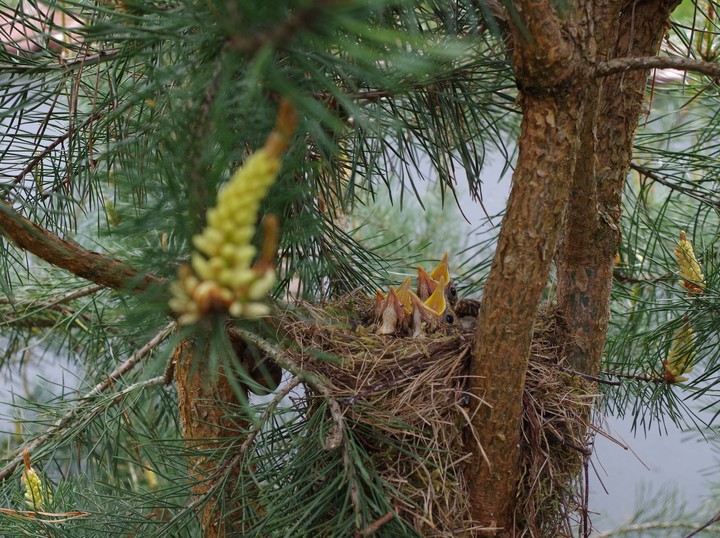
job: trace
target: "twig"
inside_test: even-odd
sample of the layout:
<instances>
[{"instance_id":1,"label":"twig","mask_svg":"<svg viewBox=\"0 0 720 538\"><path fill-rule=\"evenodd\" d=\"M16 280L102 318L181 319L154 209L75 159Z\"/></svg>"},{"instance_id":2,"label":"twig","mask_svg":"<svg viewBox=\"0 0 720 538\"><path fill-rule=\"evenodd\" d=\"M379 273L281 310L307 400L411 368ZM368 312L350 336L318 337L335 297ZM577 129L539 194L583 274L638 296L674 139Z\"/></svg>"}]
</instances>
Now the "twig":
<instances>
[{"instance_id":1,"label":"twig","mask_svg":"<svg viewBox=\"0 0 720 538\"><path fill-rule=\"evenodd\" d=\"M260 349L272 357L277 364L302 380L305 384L324 398L328 405L329 411L334 423L333 429L328 433L325 439L325 450L333 450L343 446L343 463L350 491L350 499L355 517L355 525L358 530L362 521L362 509L356 470L353 464L349 446L345 438L345 422L343 412L338 402L321 378L315 374L303 370L283 355L279 349L250 332L231 326L228 330L251 342Z\"/></svg>"},{"instance_id":2,"label":"twig","mask_svg":"<svg viewBox=\"0 0 720 538\"><path fill-rule=\"evenodd\" d=\"M254 440L261 431L262 427L279 403L303 381L299 376L294 376L282 390L278 391L266 409L260 416L255 426L243 442L239 449L240 453L243 453L254 441Z\"/></svg>"},{"instance_id":3,"label":"twig","mask_svg":"<svg viewBox=\"0 0 720 538\"><path fill-rule=\"evenodd\" d=\"M41 303L44 306L51 306L71 301L97 292L105 288L104 286L95 285L91 286L85 287L66 294L50 301L45 301ZM26 301L14 302L9 297L0 298L0 304L38 304L30 300Z\"/></svg>"},{"instance_id":4,"label":"twig","mask_svg":"<svg viewBox=\"0 0 720 538\"><path fill-rule=\"evenodd\" d=\"M653 181L668 187L673 190L687 195L701 202L716 207L720 207L720 200L714 200L695 191L669 181L666 178L647 168L631 162L630 167L635 171Z\"/></svg>"},{"instance_id":5,"label":"twig","mask_svg":"<svg viewBox=\"0 0 720 538\"><path fill-rule=\"evenodd\" d=\"M201 495L197 496L189 503L184 511L190 511L194 510L196 506L208 499L223 485L223 481L219 479L228 473L237 466L241 462L246 450L250 447L256 436L260 433L265 422L271 413L284 397L292 391L302 380L299 376L295 376L282 390L278 392L270 403L268 407L259 418L258 422L238 449L237 454L217 468L208 479L213 482L209 489ZM179 513L176 518L180 517Z\"/></svg>"},{"instance_id":6,"label":"twig","mask_svg":"<svg viewBox=\"0 0 720 538\"><path fill-rule=\"evenodd\" d=\"M668 273L654 277L640 278L630 276L617 269L614 269L612 277L618 282L628 284L653 284L667 280L677 278L673 273Z\"/></svg>"},{"instance_id":7,"label":"twig","mask_svg":"<svg viewBox=\"0 0 720 538\"><path fill-rule=\"evenodd\" d=\"M370 536L374 534L383 526L390 521L395 517L395 512L391 511L384 515L380 518L370 524L362 530L355 533L356 538L366 536Z\"/></svg>"},{"instance_id":8,"label":"twig","mask_svg":"<svg viewBox=\"0 0 720 538\"><path fill-rule=\"evenodd\" d=\"M104 287L115 289L129 289L136 292L142 292L154 285L162 285L164 280L150 273L142 273L124 262L106 255L87 250L76 243L61 238L47 230L38 226L19 214L7 203L0 201L0 231L11 239L21 248L56 266Z\"/></svg>"},{"instance_id":9,"label":"twig","mask_svg":"<svg viewBox=\"0 0 720 538\"><path fill-rule=\"evenodd\" d=\"M89 323L93 322L88 314L78 312L62 304L97 292L106 289L102 286L94 285L80 289L57 298L50 301L42 301L34 302L31 300L23 300L16 303L9 298L0 298L0 304L11 304L15 310L19 306L27 305L35 309L25 313L19 317L9 317L3 321L5 324L25 327L53 327L57 325L58 321L54 319L47 319L33 320L32 317L41 313L46 310L52 310L70 316L77 316ZM119 331L114 327L107 327L107 331L111 333L119 334Z\"/></svg>"},{"instance_id":10,"label":"twig","mask_svg":"<svg viewBox=\"0 0 720 538\"><path fill-rule=\"evenodd\" d=\"M49 302L51 305L64 303L93 294L100 291L104 289L104 286L96 285L88 286L62 296L53 301Z\"/></svg>"},{"instance_id":11,"label":"twig","mask_svg":"<svg viewBox=\"0 0 720 538\"><path fill-rule=\"evenodd\" d=\"M29 173L53 150L59 145L71 136L73 132L83 128L94 121L102 118L105 114L98 112L90 116L84 121L73 129L69 130L57 138L40 152L35 155L29 162L22 171L13 178L12 184L17 184L21 182L25 176Z\"/></svg>"},{"instance_id":12,"label":"twig","mask_svg":"<svg viewBox=\"0 0 720 538\"><path fill-rule=\"evenodd\" d=\"M592 381L603 384L617 386L621 385L621 381L612 381L601 378L577 371L560 366L559 369L564 372L573 375Z\"/></svg>"},{"instance_id":13,"label":"twig","mask_svg":"<svg viewBox=\"0 0 720 538\"><path fill-rule=\"evenodd\" d=\"M712 518L700 527L695 530L686 536L685 538L691 538L695 536L712 525L720 521L720 512L717 512Z\"/></svg>"},{"instance_id":14,"label":"twig","mask_svg":"<svg viewBox=\"0 0 720 538\"><path fill-rule=\"evenodd\" d=\"M229 327L228 331L234 333L239 337L252 343L270 356L280 367L301 378L304 383L327 400L329 409L334 422L334 429L326 436L326 449L333 450L342 444L344 433L344 420L342 410L325 383L318 375L303 370L291 361L274 346L251 332L235 327Z\"/></svg>"},{"instance_id":15,"label":"twig","mask_svg":"<svg viewBox=\"0 0 720 538\"><path fill-rule=\"evenodd\" d=\"M80 313L70 307L58 304L54 304L34 303L38 308L30 312L27 312L18 317L9 317L5 319L3 324L10 326L14 326L27 328L56 327L60 322L60 320L54 319L34 319L32 318L46 311L52 311L72 317L80 318L89 324L94 323L90 316L84 313ZM107 327L108 332L117 334L120 332L114 327ZM80 328L87 329L81 323L75 320Z\"/></svg>"},{"instance_id":16,"label":"twig","mask_svg":"<svg viewBox=\"0 0 720 538\"><path fill-rule=\"evenodd\" d=\"M108 389L114 381L118 379L131 370L146 357L172 333L176 324L172 322L149 341L139 350L107 376L106 380L97 384L78 401L77 405L67 412L63 417L58 420L42 435L16 448L11 454L12 459L0 471L0 481L8 478L23 461L22 454L25 450L34 452L45 443L60 434L68 425L72 424L84 409L91 405L94 397ZM116 400L128 393L140 387L165 383L165 375L139 382L124 389L118 394Z\"/></svg>"},{"instance_id":17,"label":"twig","mask_svg":"<svg viewBox=\"0 0 720 538\"><path fill-rule=\"evenodd\" d=\"M599 372L603 375L610 376L622 379L627 379L644 382L650 382L658 384L663 383L663 384L667 383L666 378L660 374L629 374L610 372Z\"/></svg>"},{"instance_id":18,"label":"twig","mask_svg":"<svg viewBox=\"0 0 720 538\"><path fill-rule=\"evenodd\" d=\"M692 71L704 74L713 77L720 77L720 63L703 61L680 57L658 56L651 56L649 57L629 57L612 59L598 64L595 68L595 76L601 77L610 75L616 73L634 70L663 69L676 69L684 71Z\"/></svg>"}]
</instances>

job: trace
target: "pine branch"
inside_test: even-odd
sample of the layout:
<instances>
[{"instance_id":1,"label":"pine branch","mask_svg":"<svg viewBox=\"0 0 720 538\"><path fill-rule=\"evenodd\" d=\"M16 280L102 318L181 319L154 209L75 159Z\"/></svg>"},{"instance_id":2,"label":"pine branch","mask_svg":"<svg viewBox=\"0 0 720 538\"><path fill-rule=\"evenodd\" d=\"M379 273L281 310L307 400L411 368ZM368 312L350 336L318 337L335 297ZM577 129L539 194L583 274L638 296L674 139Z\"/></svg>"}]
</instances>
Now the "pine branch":
<instances>
[{"instance_id":1,"label":"pine branch","mask_svg":"<svg viewBox=\"0 0 720 538\"><path fill-rule=\"evenodd\" d=\"M14 305L31 304L36 304L41 306L44 308L48 308L72 301L95 293L104 289L104 286L94 285L82 288L48 301L36 302L28 299L17 302L9 297L4 297L0 298L0 304L10 304Z\"/></svg>"},{"instance_id":2,"label":"pine branch","mask_svg":"<svg viewBox=\"0 0 720 538\"><path fill-rule=\"evenodd\" d=\"M687 535L685 538L691 538L697 535L701 532L708 528L716 523L720 522L720 512L717 512L713 517L704 524Z\"/></svg>"},{"instance_id":3,"label":"pine branch","mask_svg":"<svg viewBox=\"0 0 720 538\"><path fill-rule=\"evenodd\" d=\"M64 304L79 298L94 294L104 289L105 286L93 285L66 294L49 301L35 301L28 299L17 301L8 297L0 298L0 304L11 305L16 312L20 306L26 306L33 311L26 311L18 317L7 316L4 322L8 326L12 325L16 326L32 328L45 327L54 327L58 324L58 320L53 318L48 319L44 318L36 319L36 317L47 310L51 310L69 316L70 318L79 317L89 324L95 323L90 316L84 313L80 313ZM121 332L116 328L111 326L107 328L108 332L118 334Z\"/></svg>"},{"instance_id":4,"label":"pine branch","mask_svg":"<svg viewBox=\"0 0 720 538\"><path fill-rule=\"evenodd\" d=\"M71 60L60 63L50 63L43 65L25 64L27 65L16 64L0 63L0 68L4 74L16 74L21 75L26 74L36 76L40 74L63 71L66 74L75 69L82 69L106 62L110 62L114 61L121 51L115 48L111 50L101 50L91 54L87 52Z\"/></svg>"},{"instance_id":5,"label":"pine branch","mask_svg":"<svg viewBox=\"0 0 720 538\"><path fill-rule=\"evenodd\" d=\"M49 155L61 144L75 132L85 127L91 123L104 117L104 113L95 113L90 116L79 125L57 137L53 142L46 146L32 158L22 171L13 178L12 185L16 185L22 182L26 175L31 172Z\"/></svg>"},{"instance_id":6,"label":"pine branch","mask_svg":"<svg viewBox=\"0 0 720 538\"><path fill-rule=\"evenodd\" d=\"M0 232L11 239L21 248L58 267L97 284L112 289L124 289L136 292L144 292L154 285L164 285L164 280L150 273L142 273L124 262L106 255L87 250L76 243L61 238L45 229L38 226L19 214L7 203L0 201Z\"/></svg>"},{"instance_id":7,"label":"pine branch","mask_svg":"<svg viewBox=\"0 0 720 538\"><path fill-rule=\"evenodd\" d=\"M149 341L145 345L107 376L105 380L97 384L78 401L77 405L69 411L49 428L47 432L32 440L23 444L10 453L11 459L0 471L0 481L7 479L23 461L23 452L28 451L32 453L47 442L55 438L72 425L81 417L81 412L90 407L96 396L107 390L116 381L136 366L166 339L168 338L175 328L176 323L172 322ZM166 375L162 375L133 384L123 389L114 397L113 402L120 401L123 396L139 388L167 383Z\"/></svg>"},{"instance_id":8,"label":"pine branch","mask_svg":"<svg viewBox=\"0 0 720 538\"><path fill-rule=\"evenodd\" d=\"M249 341L266 353L282 368L297 376L313 390L324 397L328 403L329 409L334 422L334 428L326 437L326 449L331 450L341 445L344 437L344 418L342 410L337 400L333 397L331 392L319 376L303 370L297 365L291 361L277 348L251 332L234 327L229 327L228 332L236 334L238 338Z\"/></svg>"},{"instance_id":9,"label":"pine branch","mask_svg":"<svg viewBox=\"0 0 720 538\"><path fill-rule=\"evenodd\" d=\"M701 73L711 77L720 77L720 63L716 62L710 62L678 57L654 56L647 57L633 57L617 58L599 63L595 68L595 76L602 77L621 72L637 70L662 69L675 69L685 71L691 71Z\"/></svg>"},{"instance_id":10,"label":"pine branch","mask_svg":"<svg viewBox=\"0 0 720 538\"><path fill-rule=\"evenodd\" d=\"M712 199L702 195L691 189L682 186L670 181L664 177L645 167L631 162L630 167L641 175L653 181L661 184L673 190L687 195L699 201L712 206L720 208L720 200Z\"/></svg>"},{"instance_id":11,"label":"pine branch","mask_svg":"<svg viewBox=\"0 0 720 538\"><path fill-rule=\"evenodd\" d=\"M277 47L281 46L301 30L313 24L325 8L346 4L345 0L322 0L313 3L308 7L298 10L285 20L278 24L272 29L253 33L249 35L234 35L229 39L230 47L248 52L253 56L272 42Z\"/></svg>"}]
</instances>

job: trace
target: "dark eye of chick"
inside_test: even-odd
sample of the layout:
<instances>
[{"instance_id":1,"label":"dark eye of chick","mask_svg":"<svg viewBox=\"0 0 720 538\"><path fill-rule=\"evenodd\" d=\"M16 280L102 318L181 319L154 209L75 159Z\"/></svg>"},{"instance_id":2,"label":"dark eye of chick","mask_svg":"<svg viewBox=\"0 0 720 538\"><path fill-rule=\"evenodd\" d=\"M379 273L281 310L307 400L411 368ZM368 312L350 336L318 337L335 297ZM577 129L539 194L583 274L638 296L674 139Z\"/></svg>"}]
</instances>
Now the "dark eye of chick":
<instances>
[{"instance_id":1,"label":"dark eye of chick","mask_svg":"<svg viewBox=\"0 0 720 538\"><path fill-rule=\"evenodd\" d=\"M449 289L450 294L452 297L456 297L457 295L457 291L455 287L453 286L452 285Z\"/></svg>"},{"instance_id":2,"label":"dark eye of chick","mask_svg":"<svg viewBox=\"0 0 720 538\"><path fill-rule=\"evenodd\" d=\"M445 322L449 324L455 323L454 322L454 316L451 314L446 314L444 317Z\"/></svg>"}]
</instances>

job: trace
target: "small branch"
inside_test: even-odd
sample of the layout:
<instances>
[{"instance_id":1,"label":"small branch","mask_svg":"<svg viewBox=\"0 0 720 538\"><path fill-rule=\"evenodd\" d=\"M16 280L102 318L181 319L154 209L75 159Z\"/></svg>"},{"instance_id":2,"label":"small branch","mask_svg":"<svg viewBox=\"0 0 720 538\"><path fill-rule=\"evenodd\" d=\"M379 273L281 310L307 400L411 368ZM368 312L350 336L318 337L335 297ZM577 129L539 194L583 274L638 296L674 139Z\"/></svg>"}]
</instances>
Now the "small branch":
<instances>
[{"instance_id":1,"label":"small branch","mask_svg":"<svg viewBox=\"0 0 720 538\"><path fill-rule=\"evenodd\" d=\"M647 168L631 162L630 167L635 171L653 181L661 184L673 190L687 195L699 201L720 209L720 200L714 200L696 192L693 190L674 183L670 181L666 178Z\"/></svg>"},{"instance_id":2,"label":"small branch","mask_svg":"<svg viewBox=\"0 0 720 538\"><path fill-rule=\"evenodd\" d=\"M303 381L299 376L294 376L287 384L286 386L275 395L268 406L258 419L256 425L243 442L239 449L239 455L243 454L254 441L258 434L261 432L262 428L271 414L283 399Z\"/></svg>"},{"instance_id":3,"label":"small branch","mask_svg":"<svg viewBox=\"0 0 720 538\"><path fill-rule=\"evenodd\" d=\"M675 279L676 275L669 273L653 277L648 276L644 278L633 277L624 273L618 269L613 270L613 279L620 283L629 284L648 284L650 285L667 280Z\"/></svg>"},{"instance_id":4,"label":"small branch","mask_svg":"<svg viewBox=\"0 0 720 538\"><path fill-rule=\"evenodd\" d=\"M345 422L343 412L337 400L319 376L303 370L283 355L279 349L264 340L249 332L235 327L230 327L229 329L252 343L273 358L278 365L292 373L314 391L322 396L328 404L328 408L334 424L332 430L325 436L324 448L329 451L342 447L342 459L350 493L350 500L355 518L355 527L360 531L363 510L357 473L345 434Z\"/></svg>"},{"instance_id":5,"label":"small branch","mask_svg":"<svg viewBox=\"0 0 720 538\"><path fill-rule=\"evenodd\" d=\"M358 538L366 536L370 536L376 533L383 526L390 521L395 517L395 512L388 512L380 518L370 524L361 531L356 532L355 536Z\"/></svg>"},{"instance_id":6,"label":"small branch","mask_svg":"<svg viewBox=\"0 0 720 538\"><path fill-rule=\"evenodd\" d=\"M68 303L75 300L105 289L105 286L87 286L58 297L50 301L37 301L27 300L15 301L8 297L0 297L0 304L10 304L14 306L31 305L29 306L37 305L43 308L46 308L64 303Z\"/></svg>"},{"instance_id":7,"label":"small branch","mask_svg":"<svg viewBox=\"0 0 720 538\"><path fill-rule=\"evenodd\" d=\"M213 483L203 494L195 497L193 501L189 503L183 511L194 511L197 507L215 494L226 483L221 479L226 476L241 463L246 451L251 445L272 413L282 400L287 395L303 381L299 376L294 376L284 388L275 395L265 411L262 414L256 422L255 425L238 449L236 454L230 459L225 462L207 479Z\"/></svg>"},{"instance_id":8,"label":"small branch","mask_svg":"<svg viewBox=\"0 0 720 538\"><path fill-rule=\"evenodd\" d=\"M720 77L720 63L689 59L680 57L651 56L649 57L633 57L617 58L599 63L595 68L595 76L600 77L611 75L616 73L637 70L662 69L677 69L677 70L698 72L711 77Z\"/></svg>"},{"instance_id":9,"label":"small branch","mask_svg":"<svg viewBox=\"0 0 720 538\"><path fill-rule=\"evenodd\" d=\"M8 478L23 461L22 453L26 450L33 453L46 442L56 437L77 419L81 412L89 407L95 397L109 388L113 383L131 370L146 357L170 335L176 327L173 321L149 341L139 350L108 375L106 379L96 385L80 399L76 405L57 421L42 435L16 448L11 454L11 459L0 471L0 481ZM167 381L163 375L128 386L117 394L113 401L118 401L125 395L140 387L163 384Z\"/></svg>"},{"instance_id":10,"label":"small branch","mask_svg":"<svg viewBox=\"0 0 720 538\"><path fill-rule=\"evenodd\" d=\"M251 332L234 327L229 327L228 331L234 333L240 338L250 342L267 354L282 368L297 376L308 386L327 400L330 413L334 423L333 430L326 435L326 450L333 450L343 444L344 432L344 419L342 410L337 400L320 377L313 373L305 371L284 356L281 351L271 344Z\"/></svg>"},{"instance_id":11,"label":"small branch","mask_svg":"<svg viewBox=\"0 0 720 538\"><path fill-rule=\"evenodd\" d=\"M104 286L97 285L93 285L69 293L54 300L49 302L50 305L54 305L72 301L76 299L91 295L104 289Z\"/></svg>"},{"instance_id":12,"label":"small branch","mask_svg":"<svg viewBox=\"0 0 720 538\"><path fill-rule=\"evenodd\" d=\"M165 281L149 273L141 273L124 262L100 253L90 251L71 241L65 240L33 223L13 210L7 203L0 201L0 233L11 239L21 248L56 266L82 278L89 280L101 286L113 289L129 289L135 292L142 292L154 285L162 285Z\"/></svg>"},{"instance_id":13,"label":"small branch","mask_svg":"<svg viewBox=\"0 0 720 538\"><path fill-rule=\"evenodd\" d=\"M249 433L232 458L224 462L208 479L213 484L201 495L196 496L194 500L188 504L184 511L194 511L198 505L204 502L217 492L226 483L221 479L226 476L241 463L247 449L251 446L255 439L261 432L263 427L272 413L283 399L287 395L302 382L301 377L295 376L290 380L286 386L275 395L265 410L255 423L254 427Z\"/></svg>"},{"instance_id":14,"label":"small branch","mask_svg":"<svg viewBox=\"0 0 720 538\"><path fill-rule=\"evenodd\" d=\"M39 317L43 312L50 311L55 312L73 318L73 317L81 319L89 324L94 323L90 316L84 313L80 313L69 307L59 304L49 304L40 302L33 305L38 309L26 313L18 317L8 317L4 320L4 324L11 326L15 326L28 328L51 327L56 327L62 320ZM118 334L116 327L107 327L108 332ZM86 329L77 319L75 321L81 328Z\"/></svg>"},{"instance_id":15,"label":"small branch","mask_svg":"<svg viewBox=\"0 0 720 538\"><path fill-rule=\"evenodd\" d=\"M559 367L560 370L566 373L571 375L578 376L587 380L596 382L602 384L618 386L622 385L620 381L611 381L588 374L567 368L563 367Z\"/></svg>"},{"instance_id":16,"label":"small branch","mask_svg":"<svg viewBox=\"0 0 720 538\"><path fill-rule=\"evenodd\" d=\"M58 146L71 136L72 132L83 128L94 121L101 119L104 115L104 113L95 113L90 116L84 121L73 129L66 132L58 137L41 151L35 155L20 173L13 178L12 184L16 185L22 181L25 176L29 173L48 155Z\"/></svg>"},{"instance_id":17,"label":"small branch","mask_svg":"<svg viewBox=\"0 0 720 538\"><path fill-rule=\"evenodd\" d=\"M615 377L621 379L626 379L638 381L643 382L659 384L666 384L667 382L666 378L660 374L627 374L611 372L599 372L603 375Z\"/></svg>"},{"instance_id":18,"label":"small branch","mask_svg":"<svg viewBox=\"0 0 720 538\"><path fill-rule=\"evenodd\" d=\"M716 523L720 522L720 512L718 512L708 521L704 524L687 535L685 538L691 538L695 536L712 525Z\"/></svg>"}]
</instances>

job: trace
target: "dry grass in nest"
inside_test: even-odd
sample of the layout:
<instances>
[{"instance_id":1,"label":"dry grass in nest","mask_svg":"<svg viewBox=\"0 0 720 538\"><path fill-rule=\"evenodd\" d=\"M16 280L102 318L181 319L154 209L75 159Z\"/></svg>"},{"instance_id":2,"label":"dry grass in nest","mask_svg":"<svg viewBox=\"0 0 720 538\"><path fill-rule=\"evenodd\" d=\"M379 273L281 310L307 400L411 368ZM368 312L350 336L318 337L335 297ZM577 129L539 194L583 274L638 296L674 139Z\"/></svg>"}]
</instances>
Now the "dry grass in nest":
<instances>
[{"instance_id":1,"label":"dry grass in nest","mask_svg":"<svg viewBox=\"0 0 720 538\"><path fill-rule=\"evenodd\" d=\"M330 396L341 405L346 426L359 432L356 438L363 439L382 480L401 493L391 499L397 513L423 536L457 536L466 533L471 526L468 492L462 466L469 456L463 441L471 436L468 394L464 391L474 334L459 331L420 338L399 338L377 335L363 325L372 305L362 296L354 296L339 303L320 307L306 306L307 317L287 316L283 331L293 344L286 349L287 358L301 368L319 377ZM558 368L560 351L559 330L553 317L543 316L537 323L525 393L524 472L518 519L523 534L534 536L561 536L565 513L575 508L575 496L567 484L573 484L581 468L583 455L576 448L584 446L592 395L587 382Z\"/></svg>"},{"instance_id":2,"label":"dry grass in nest","mask_svg":"<svg viewBox=\"0 0 720 538\"><path fill-rule=\"evenodd\" d=\"M591 409L598 395L593 383L567 370L562 355L564 336L564 323L552 309L541 309L536 323L524 395L523 452L523 474L520 497L516 515L518 536L547 537L573 537L572 528L587 511L583 498L582 471L586 459L589 455L593 430L590 424Z\"/></svg>"}]
</instances>

